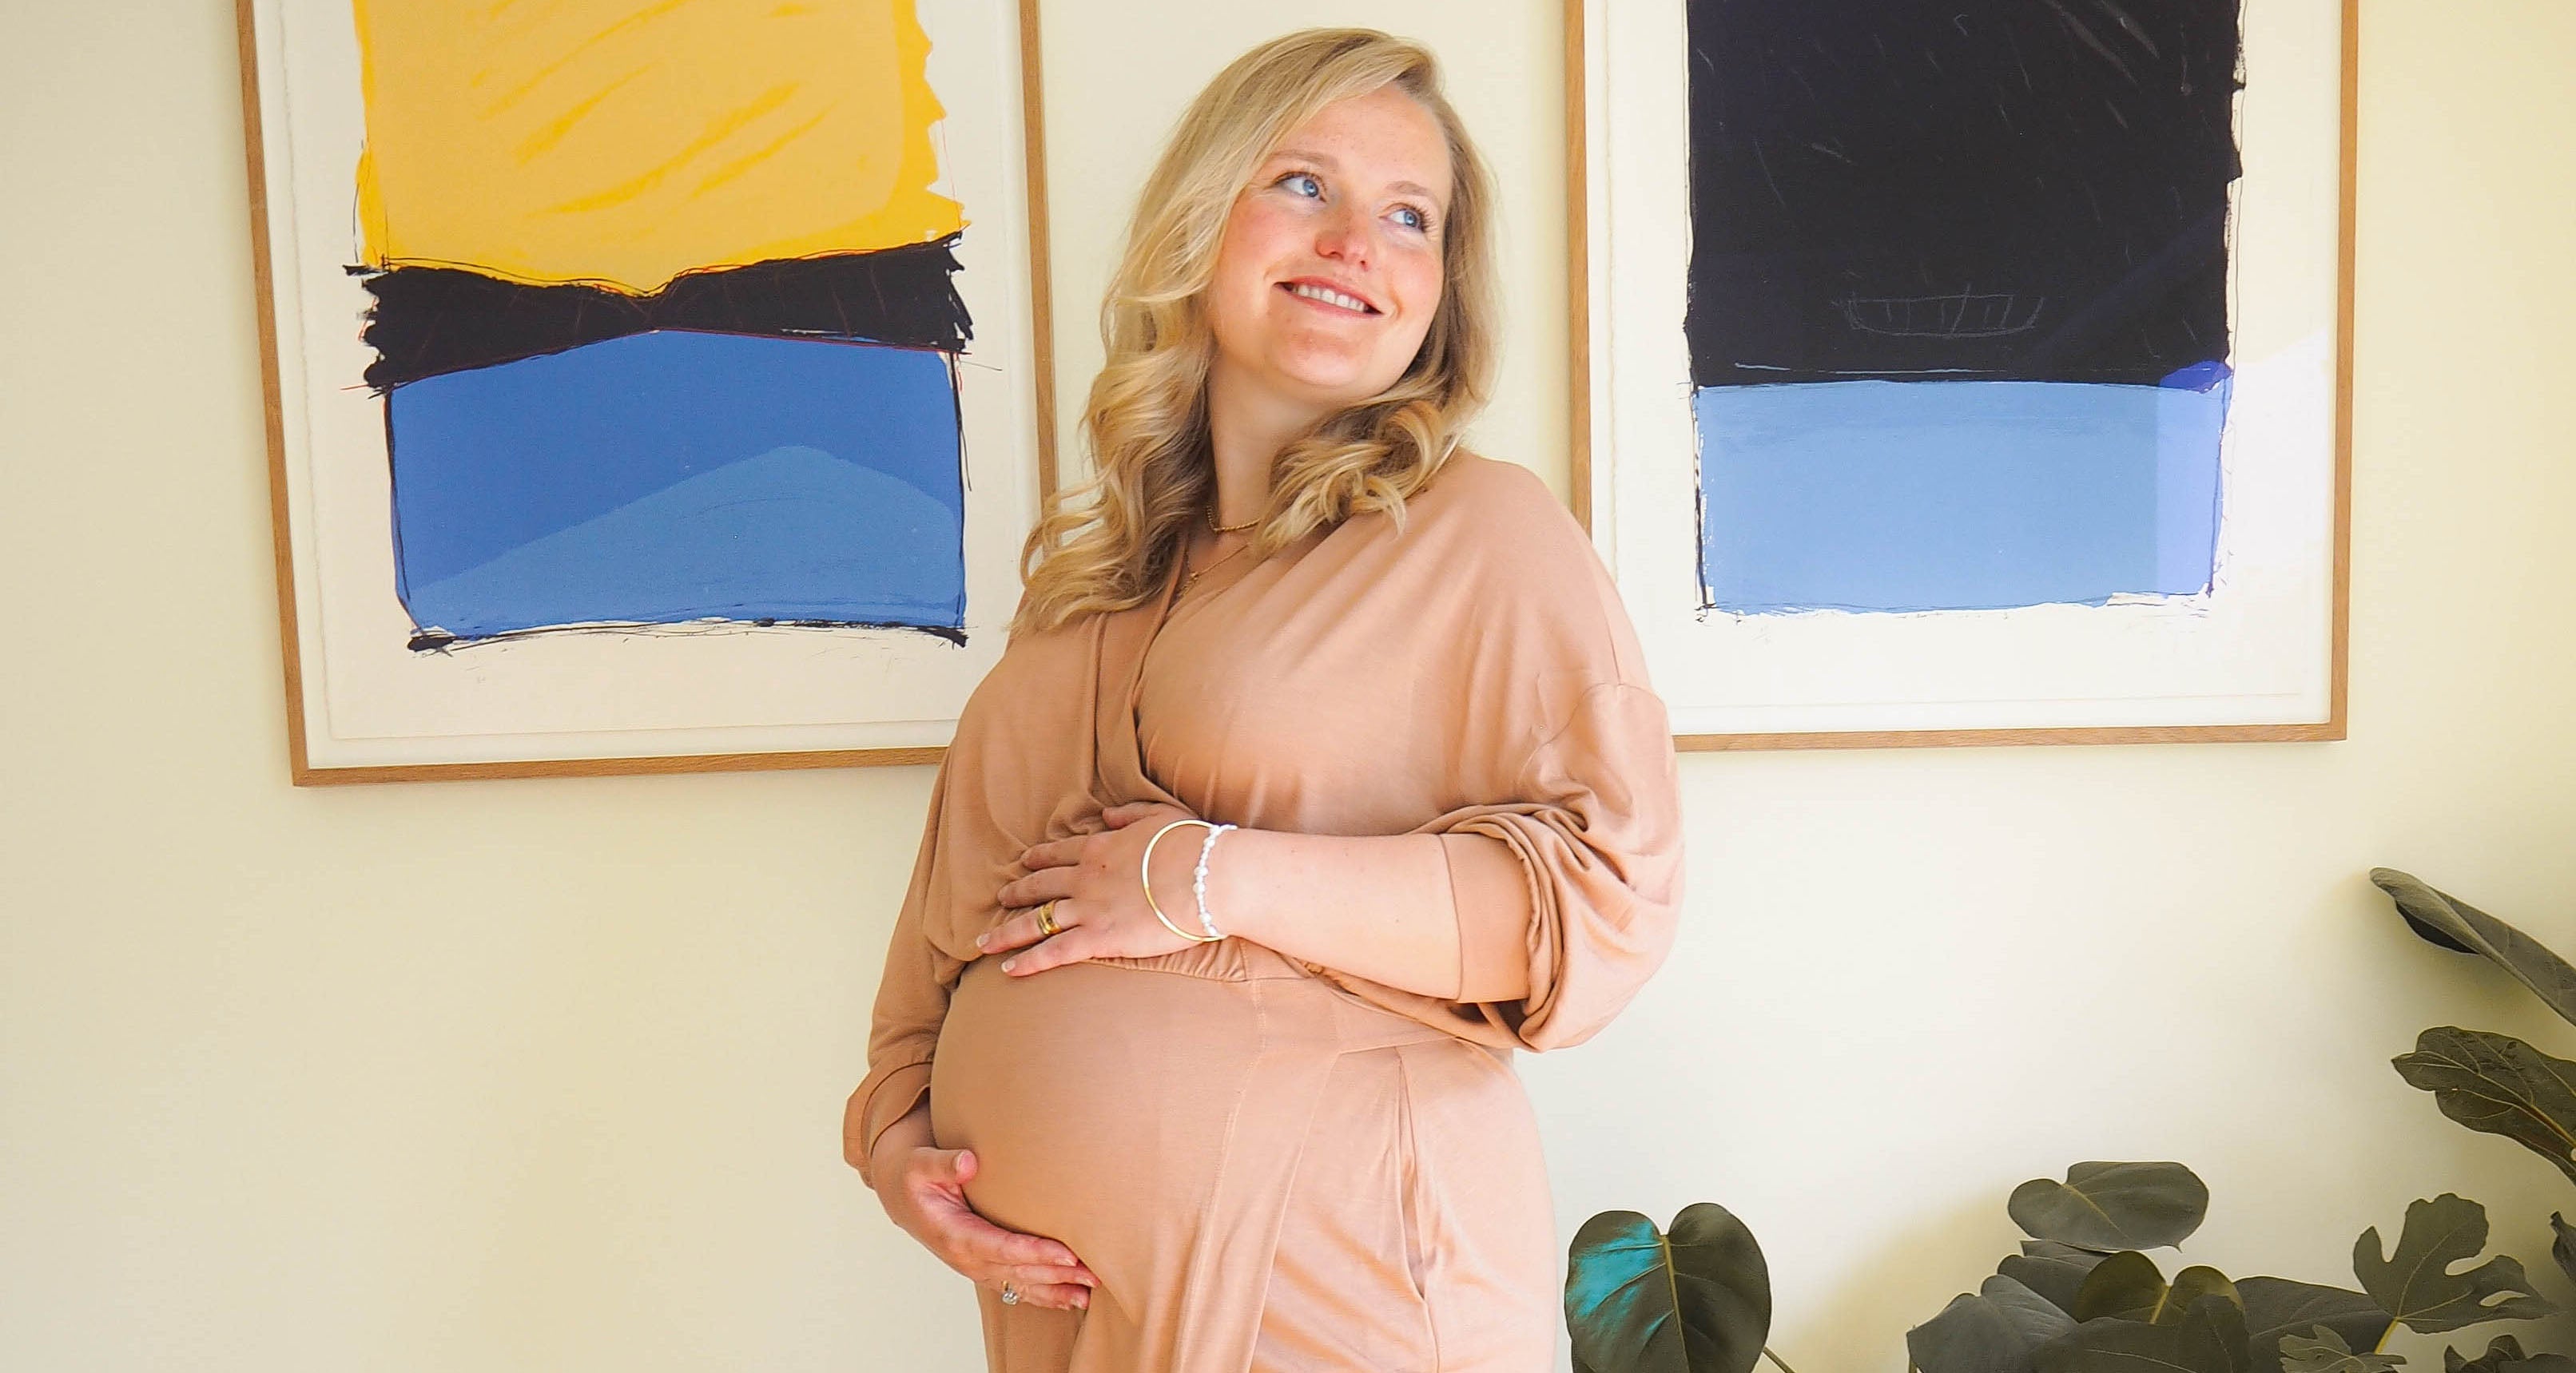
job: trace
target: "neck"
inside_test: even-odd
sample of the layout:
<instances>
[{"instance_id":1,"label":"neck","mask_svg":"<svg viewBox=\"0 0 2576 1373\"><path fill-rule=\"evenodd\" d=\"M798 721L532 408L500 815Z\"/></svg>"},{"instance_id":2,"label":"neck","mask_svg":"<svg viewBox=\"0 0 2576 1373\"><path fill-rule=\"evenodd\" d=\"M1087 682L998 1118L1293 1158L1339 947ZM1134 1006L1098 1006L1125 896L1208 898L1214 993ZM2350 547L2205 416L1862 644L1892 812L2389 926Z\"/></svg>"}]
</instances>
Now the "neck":
<instances>
[{"instance_id":1,"label":"neck","mask_svg":"<svg viewBox=\"0 0 2576 1373\"><path fill-rule=\"evenodd\" d=\"M1287 445L1323 417L1323 412L1245 383L1220 355L1210 370L1207 399L1216 483L1215 521L1231 526L1257 519L1268 506L1274 460Z\"/></svg>"}]
</instances>

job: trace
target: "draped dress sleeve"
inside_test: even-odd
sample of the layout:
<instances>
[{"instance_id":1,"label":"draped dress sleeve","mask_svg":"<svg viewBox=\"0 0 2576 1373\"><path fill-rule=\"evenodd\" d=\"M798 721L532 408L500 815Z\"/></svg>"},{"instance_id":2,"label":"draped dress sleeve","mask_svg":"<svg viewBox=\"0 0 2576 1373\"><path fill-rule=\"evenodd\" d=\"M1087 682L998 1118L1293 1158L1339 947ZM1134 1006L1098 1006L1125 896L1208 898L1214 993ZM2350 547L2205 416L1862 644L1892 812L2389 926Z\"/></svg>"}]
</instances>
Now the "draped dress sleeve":
<instances>
[{"instance_id":1,"label":"draped dress sleeve","mask_svg":"<svg viewBox=\"0 0 2576 1373\"><path fill-rule=\"evenodd\" d=\"M1513 464L1464 456L1442 477L1447 505L1424 510L1422 555L1409 560L1437 577L1402 599L1427 611L1422 637L1441 660L1415 669L1452 707L1447 753L1449 808L1414 832L1440 836L1462 952L1460 986L1452 998L1433 998L1344 977L1344 987L1368 1000L1495 1047L1547 1050L1582 1043L1609 1023L1662 963L1674 937L1682 894L1683 842L1675 755L1665 706L1649 685L1640 645L1609 574L1581 528L1534 474ZM1506 1001L1488 989L1526 984L1526 994Z\"/></svg>"}]
</instances>

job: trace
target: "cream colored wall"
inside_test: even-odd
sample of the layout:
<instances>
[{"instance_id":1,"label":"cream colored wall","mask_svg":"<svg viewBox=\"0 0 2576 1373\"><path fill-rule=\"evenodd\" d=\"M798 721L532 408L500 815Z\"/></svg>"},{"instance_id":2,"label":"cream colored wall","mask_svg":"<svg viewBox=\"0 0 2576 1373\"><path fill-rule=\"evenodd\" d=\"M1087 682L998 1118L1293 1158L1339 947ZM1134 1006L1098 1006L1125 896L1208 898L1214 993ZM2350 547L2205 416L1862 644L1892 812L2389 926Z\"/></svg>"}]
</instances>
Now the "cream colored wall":
<instances>
[{"instance_id":1,"label":"cream colored wall","mask_svg":"<svg viewBox=\"0 0 2576 1373\"><path fill-rule=\"evenodd\" d=\"M19 1370L964 1370L978 1366L967 1291L885 1225L835 1155L839 1097L860 1071L863 1014L930 780L925 770L297 790L286 787L230 4L220 0L0 4L0 517L0 1029L0 1365ZM1999 1204L2011 1184L2085 1157L2182 1157L2217 1190L2202 1261L2328 1280L2362 1224L2394 1225L2407 1198L2457 1188L2497 1207L2504 1242L2546 1267L2543 1214L2572 1200L2537 1160L2449 1125L2383 1066L2422 1026L2456 1020L2576 1043L2499 978L2403 936L2360 878L2371 863L2404 865L2576 949L2576 599L2576 445L2569 440L2576 129L2563 100L2576 14L2563 0L2370 0L2367 25L2351 741L2347 744L1693 757L1684 763L1694 870L1690 921L1669 969L1597 1044L1524 1068L1546 1124L1562 1217L1723 1199L1763 1234L1781 1291L1777 1347L1804 1373L1901 1369L1900 1331L1979 1275L2010 1237ZM1119 220L1159 130L1195 83L1248 42L1294 23L1365 20L1432 40L1505 179L1512 359L1484 446L1563 480L1558 45L1553 0L1215 5L1203 0L1048 0L1048 96L1068 404L1093 361L1089 319Z\"/></svg>"}]
</instances>

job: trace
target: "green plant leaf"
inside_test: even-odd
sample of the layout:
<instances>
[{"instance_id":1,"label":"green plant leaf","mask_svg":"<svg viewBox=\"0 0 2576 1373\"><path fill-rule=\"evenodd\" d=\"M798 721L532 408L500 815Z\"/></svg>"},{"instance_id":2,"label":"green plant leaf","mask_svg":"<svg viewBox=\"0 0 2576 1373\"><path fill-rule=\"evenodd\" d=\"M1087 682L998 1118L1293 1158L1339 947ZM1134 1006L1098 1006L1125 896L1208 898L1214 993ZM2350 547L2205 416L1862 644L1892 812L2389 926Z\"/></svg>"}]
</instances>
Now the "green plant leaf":
<instances>
[{"instance_id":1,"label":"green plant leaf","mask_svg":"<svg viewBox=\"0 0 2576 1373\"><path fill-rule=\"evenodd\" d=\"M1722 1206L1702 1202L1683 1209L1664 1234L1645 1216L1625 1211L1606 1212L1587 1220L1571 1244L1565 1294L1566 1319L1577 1362L1618 1373L1749 1373L1760 1359L1771 1319L1771 1288L1766 1263L1751 1232Z\"/></svg>"},{"instance_id":2,"label":"green plant leaf","mask_svg":"<svg viewBox=\"0 0 2576 1373\"><path fill-rule=\"evenodd\" d=\"M2219 1373L2251 1373L2256 1364L2244 1315L2231 1286L2226 1293L2203 1295L2189 1304L2179 1325L2181 1350L2186 1362Z\"/></svg>"},{"instance_id":3,"label":"green plant leaf","mask_svg":"<svg viewBox=\"0 0 2576 1373\"><path fill-rule=\"evenodd\" d=\"M2516 1339L2510 1335L2494 1337L2484 1354L2474 1359L2463 1356L2457 1348L2445 1348L2444 1353L2444 1373L2501 1373L2507 1365L2525 1361L2525 1355Z\"/></svg>"},{"instance_id":4,"label":"green plant leaf","mask_svg":"<svg viewBox=\"0 0 2576 1373\"><path fill-rule=\"evenodd\" d=\"M2512 1037L2439 1026L2422 1032L2415 1051L2392 1060L2397 1071L2409 1084L2433 1093L2441 1113L2472 1129L2512 1139L2548 1159L2572 1180L2576 1180L2576 1064L2551 1057Z\"/></svg>"},{"instance_id":5,"label":"green plant leaf","mask_svg":"<svg viewBox=\"0 0 2576 1373\"><path fill-rule=\"evenodd\" d=\"M2485 956L2522 982L2563 1018L2576 1024L2576 969L2518 929L2427 885L2407 873L2387 868L2374 868L2369 877L2389 895L2410 927L2427 941L2460 952Z\"/></svg>"},{"instance_id":6,"label":"green plant leaf","mask_svg":"<svg viewBox=\"0 0 2576 1373\"><path fill-rule=\"evenodd\" d=\"M2554 1237L2551 1251L2553 1259L2562 1272L2572 1280L2576 1280L2576 1226L2570 1226L2559 1213L2552 1213L2551 1220Z\"/></svg>"},{"instance_id":7,"label":"green plant leaf","mask_svg":"<svg viewBox=\"0 0 2576 1373\"><path fill-rule=\"evenodd\" d=\"M1937 1317L1907 1332L1909 1362L1923 1373L2031 1373L2036 1348L2075 1329L2077 1323L2064 1311L2014 1279L1998 1274L1987 1278L1978 1294L1959 1294Z\"/></svg>"},{"instance_id":8,"label":"green plant leaf","mask_svg":"<svg viewBox=\"0 0 2576 1373\"><path fill-rule=\"evenodd\" d=\"M2568 1373L2576 1368L2576 1361L2562 1355L2549 1353L2525 1354L2514 1336L2497 1336L2484 1354L2473 1360L2465 1358L2455 1349L2445 1349L2445 1373Z\"/></svg>"},{"instance_id":9,"label":"green plant leaf","mask_svg":"<svg viewBox=\"0 0 2576 1373\"><path fill-rule=\"evenodd\" d=\"M2134 1250L2111 1256L2095 1267L2078 1293L2072 1316L2078 1321L2109 1317L2165 1326L2179 1326L2201 1298L2213 1296L2241 1313L2245 1305L2235 1285L2221 1271L2203 1265L2183 1269L2168 1285L2150 1259Z\"/></svg>"},{"instance_id":10,"label":"green plant leaf","mask_svg":"<svg viewBox=\"0 0 2576 1373\"><path fill-rule=\"evenodd\" d=\"M2033 1348L2073 1330L2077 1323L2071 1315L2020 1281L2000 1273L1987 1278L1981 1286L1979 1295L1994 1305Z\"/></svg>"},{"instance_id":11,"label":"green plant leaf","mask_svg":"<svg viewBox=\"0 0 2576 1373\"><path fill-rule=\"evenodd\" d=\"M2234 1283L2217 1269L2205 1266L2192 1266L2176 1274L2159 1308L2152 1318L2155 1324L2179 1324L2203 1297L2218 1297L2242 1314L2243 1300Z\"/></svg>"},{"instance_id":12,"label":"green plant leaf","mask_svg":"<svg viewBox=\"0 0 2576 1373\"><path fill-rule=\"evenodd\" d=\"M2409 1205L2394 1256L2383 1257L2383 1241L2374 1226L2356 1240L2353 1269L2362 1287L2382 1309L2417 1333L2440 1333L2471 1324L2498 1319L2529 1319L2553 1313L2555 1306L2534 1294L2517 1260L2501 1255L2465 1272L2451 1273L2452 1266L2475 1258L2487 1242L2489 1227L2483 1206L2448 1192L2433 1200L2419 1200Z\"/></svg>"},{"instance_id":13,"label":"green plant leaf","mask_svg":"<svg viewBox=\"0 0 2576 1373\"><path fill-rule=\"evenodd\" d=\"M2165 1162L2083 1162L2071 1167L2063 1183L2037 1178L2018 1186L2008 1200L2008 1215L2034 1238L2102 1252L2175 1246L2197 1229L2206 1213L2209 1197L2206 1186L2184 1164Z\"/></svg>"},{"instance_id":14,"label":"green plant leaf","mask_svg":"<svg viewBox=\"0 0 2576 1373\"><path fill-rule=\"evenodd\" d=\"M2021 1255L2007 1256L1998 1266L1998 1275L2015 1280L2070 1315L2085 1279L2104 1259L2104 1255L2051 1241L2033 1241L2024 1241Z\"/></svg>"},{"instance_id":15,"label":"green plant leaf","mask_svg":"<svg viewBox=\"0 0 2576 1373\"><path fill-rule=\"evenodd\" d=\"M2366 1350L2378 1347L2395 1321L2366 1294L2269 1277L2251 1277L2239 1283L2258 1369L2270 1373L2286 1351L2285 1337L2295 1334L2306 1336L2320 1326L2344 1340L2348 1348Z\"/></svg>"},{"instance_id":16,"label":"green plant leaf","mask_svg":"<svg viewBox=\"0 0 2576 1373\"><path fill-rule=\"evenodd\" d=\"M2195 1302L2179 1323L2164 1326L2116 1318L2097 1318L2035 1351L2036 1373L2247 1373L2253 1366L2243 1314L2222 1297L2212 1295Z\"/></svg>"},{"instance_id":17,"label":"green plant leaf","mask_svg":"<svg viewBox=\"0 0 2576 1373\"><path fill-rule=\"evenodd\" d=\"M2313 1337L2290 1334L2280 1340L2283 1373L2388 1373L2407 1362L2403 1357L2369 1352L2356 1353L2338 1332L2320 1324L2314 1328Z\"/></svg>"},{"instance_id":18,"label":"green plant leaf","mask_svg":"<svg viewBox=\"0 0 2576 1373\"><path fill-rule=\"evenodd\" d=\"M2037 1351L2035 1361L2037 1373L2208 1373L2182 1363L2178 1330L2115 1318L2099 1318L2080 1324L2076 1330Z\"/></svg>"},{"instance_id":19,"label":"green plant leaf","mask_svg":"<svg viewBox=\"0 0 2576 1373\"><path fill-rule=\"evenodd\" d=\"M2032 1351L2035 1345L1997 1303L1982 1295L1959 1294L1938 1316L1907 1331L1906 1342L1909 1361L1923 1373L2033 1373Z\"/></svg>"},{"instance_id":20,"label":"green plant leaf","mask_svg":"<svg viewBox=\"0 0 2576 1373\"><path fill-rule=\"evenodd\" d=\"M2070 1314L2080 1323L2106 1318L2152 1323L2167 1294L2167 1285L2155 1263L2137 1251L2127 1251L2106 1258L2086 1277Z\"/></svg>"}]
</instances>

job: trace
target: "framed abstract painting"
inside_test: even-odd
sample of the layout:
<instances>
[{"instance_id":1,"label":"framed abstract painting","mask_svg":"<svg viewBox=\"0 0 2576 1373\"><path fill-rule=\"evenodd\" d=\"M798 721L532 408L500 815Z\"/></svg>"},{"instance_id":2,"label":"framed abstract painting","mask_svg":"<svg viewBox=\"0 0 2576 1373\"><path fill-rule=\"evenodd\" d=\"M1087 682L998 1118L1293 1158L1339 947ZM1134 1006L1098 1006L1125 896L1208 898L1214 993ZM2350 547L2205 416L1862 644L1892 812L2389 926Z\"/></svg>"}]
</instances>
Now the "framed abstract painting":
<instances>
[{"instance_id":1,"label":"framed abstract painting","mask_svg":"<svg viewBox=\"0 0 2576 1373\"><path fill-rule=\"evenodd\" d=\"M239 0L293 772L298 783L929 761L1001 645L1017 594L1016 555L1052 475L1035 33L1023 0L695 0L686 6L615 0Z\"/></svg>"},{"instance_id":2,"label":"framed abstract painting","mask_svg":"<svg viewBox=\"0 0 2576 1373\"><path fill-rule=\"evenodd\" d=\"M1576 495L1634 616L1684 747L1732 748L2344 737L2356 0L1572 0L1567 15L1576 356Z\"/></svg>"}]
</instances>

